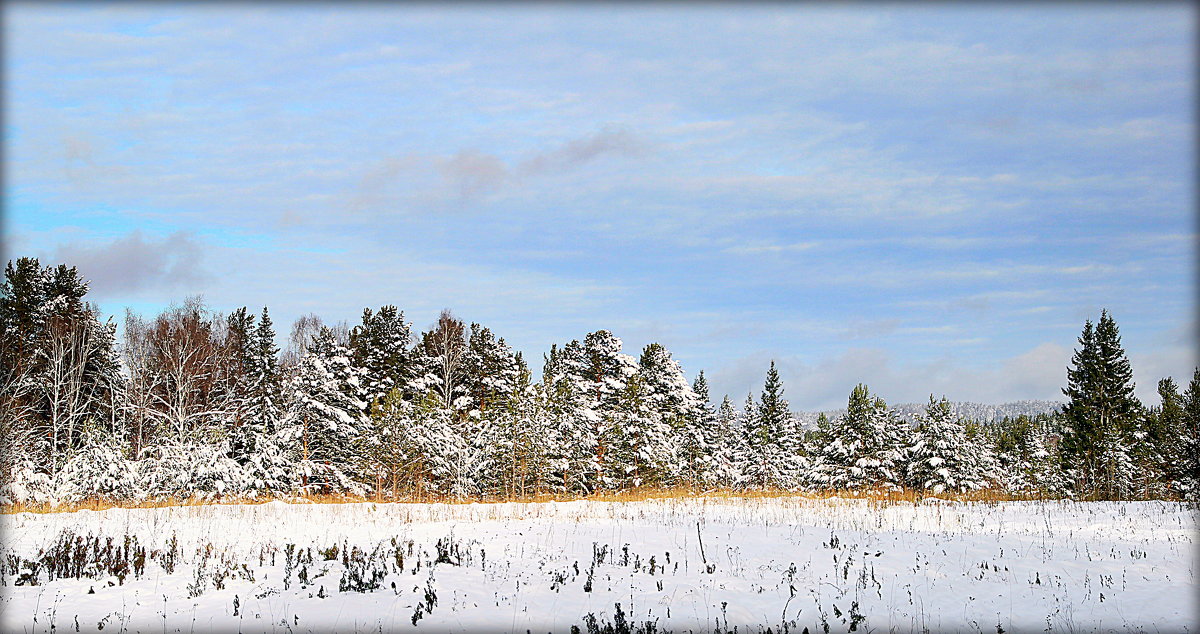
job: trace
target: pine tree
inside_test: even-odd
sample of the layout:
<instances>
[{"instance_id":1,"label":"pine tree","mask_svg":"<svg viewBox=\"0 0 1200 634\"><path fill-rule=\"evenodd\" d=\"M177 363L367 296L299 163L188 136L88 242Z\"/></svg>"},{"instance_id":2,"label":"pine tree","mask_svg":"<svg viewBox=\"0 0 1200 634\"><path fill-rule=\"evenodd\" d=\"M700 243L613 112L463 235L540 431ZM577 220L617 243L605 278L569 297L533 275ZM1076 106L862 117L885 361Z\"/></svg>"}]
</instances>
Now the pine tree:
<instances>
[{"instance_id":1,"label":"pine tree","mask_svg":"<svg viewBox=\"0 0 1200 634\"><path fill-rule=\"evenodd\" d=\"M587 334L583 343L573 340L560 349L553 349L550 366L554 373L544 373L544 377L553 388L556 416L567 416L569 420L560 418L560 423L573 431L563 437L578 446L571 449L572 454L585 449L593 451L590 458L582 460L577 456L570 461L572 470L582 462L591 464L592 472L586 475L582 486L588 490L600 485L610 467L608 463L609 442L612 434L612 414L619 409L621 396L629 381L637 371L639 365L631 356L621 353L622 342L609 331L602 330ZM578 476L572 472L571 479Z\"/></svg>"},{"instance_id":2,"label":"pine tree","mask_svg":"<svg viewBox=\"0 0 1200 634\"><path fill-rule=\"evenodd\" d=\"M1180 487L1186 499L1193 501L1200 500L1200 367L1197 367L1184 395L1183 402L1182 429L1180 447L1180 470L1183 474Z\"/></svg>"},{"instance_id":3,"label":"pine tree","mask_svg":"<svg viewBox=\"0 0 1200 634\"><path fill-rule=\"evenodd\" d=\"M237 432L233 446L233 454L243 466L250 493L289 490L294 484L295 455L291 450L292 432L283 428L282 420L284 415L282 378L278 363L279 349L275 343L275 334L268 310L264 307L258 326L254 327L246 361L247 369L243 421ZM238 321L245 319L239 316Z\"/></svg>"},{"instance_id":4,"label":"pine tree","mask_svg":"<svg viewBox=\"0 0 1200 634\"><path fill-rule=\"evenodd\" d=\"M704 418L708 413L707 396L701 399L687 381L681 366L661 344L651 343L644 348L638 363L637 378L642 386L647 404L669 428L670 442L663 450L672 453L671 473L688 483L696 482L703 467L702 462L706 452L706 443L701 426ZM707 392L706 380L701 384Z\"/></svg>"},{"instance_id":5,"label":"pine tree","mask_svg":"<svg viewBox=\"0 0 1200 634\"><path fill-rule=\"evenodd\" d=\"M520 354L514 352L502 338L497 339L491 330L472 322L464 364L463 381L466 395L470 398L469 409L478 415L485 412L490 408L503 408L505 398L515 390L523 372L528 371Z\"/></svg>"},{"instance_id":6,"label":"pine tree","mask_svg":"<svg viewBox=\"0 0 1200 634\"><path fill-rule=\"evenodd\" d=\"M129 459L129 445L121 437L99 427L92 427L84 431L81 445L72 451L55 483L54 498L61 503L77 502L100 499L122 502L139 502L143 497L143 489L137 475L136 463Z\"/></svg>"},{"instance_id":7,"label":"pine tree","mask_svg":"<svg viewBox=\"0 0 1200 634\"><path fill-rule=\"evenodd\" d=\"M756 408L747 420L746 436L749 461L744 465L744 471L751 484L760 487L790 488L797 485L800 472L800 441L797 427L787 402L783 397L783 386L773 360L769 368L761 397Z\"/></svg>"},{"instance_id":8,"label":"pine tree","mask_svg":"<svg viewBox=\"0 0 1200 634\"><path fill-rule=\"evenodd\" d=\"M237 460L244 463L254 451L252 434L249 427L254 416L251 410L255 401L253 397L254 353L254 324L256 316L249 313L244 306L233 311L226 320L225 354L226 362L223 368L223 383L231 405L228 420L232 456Z\"/></svg>"},{"instance_id":9,"label":"pine tree","mask_svg":"<svg viewBox=\"0 0 1200 634\"><path fill-rule=\"evenodd\" d=\"M705 483L711 486L735 486L743 479L741 458L746 454L742 441L743 435L739 425L739 415L728 396L725 395L715 415L715 439L709 443L709 464L706 474Z\"/></svg>"},{"instance_id":10,"label":"pine tree","mask_svg":"<svg viewBox=\"0 0 1200 634\"><path fill-rule=\"evenodd\" d=\"M1140 406L1133 396L1132 370L1123 350L1116 324L1106 311L1102 311L1100 320L1094 328L1088 320L1079 339L1080 347L1072 356L1072 367L1068 367L1068 386L1062 391L1069 400L1064 409L1064 417L1067 424L1063 445L1064 457L1072 468L1078 493L1089 494L1124 489L1123 476L1116 468L1128 457L1130 438L1137 429Z\"/></svg>"},{"instance_id":11,"label":"pine tree","mask_svg":"<svg viewBox=\"0 0 1200 634\"><path fill-rule=\"evenodd\" d=\"M370 425L366 415L366 395L362 383L361 370L352 364L349 349L338 343L331 328L323 327L313 342L290 386L293 396L291 420L299 427L298 434L302 486L311 489L364 493L367 488L360 483L365 476L357 471L353 448L359 445L361 437L370 431Z\"/></svg>"},{"instance_id":12,"label":"pine tree","mask_svg":"<svg viewBox=\"0 0 1200 634\"><path fill-rule=\"evenodd\" d=\"M899 488L903 482L902 471L904 465L902 460L903 424L888 408L881 398L871 396L867 387L861 383L851 391L846 413L830 424L827 443L820 451L814 471L815 484L819 487L838 490L870 488Z\"/></svg>"},{"instance_id":13,"label":"pine tree","mask_svg":"<svg viewBox=\"0 0 1200 634\"><path fill-rule=\"evenodd\" d=\"M363 309L362 323L350 331L350 345L354 364L364 370L364 387L369 402L374 404L390 394L392 388L400 388L407 397L415 399L410 383L416 378L413 374L415 369L410 348L412 341L411 325L404 320L404 315L395 305L385 305L375 312L368 308Z\"/></svg>"},{"instance_id":14,"label":"pine tree","mask_svg":"<svg viewBox=\"0 0 1200 634\"><path fill-rule=\"evenodd\" d=\"M918 415L918 424L914 435L915 443L908 449L907 480L911 486L937 494L945 491L962 492L980 489L987 486L981 462L980 449L968 436L964 424L954 412L948 400L944 398L937 400L931 395L925 411Z\"/></svg>"},{"instance_id":15,"label":"pine tree","mask_svg":"<svg viewBox=\"0 0 1200 634\"><path fill-rule=\"evenodd\" d=\"M46 315L43 309L47 302L49 275L36 258L23 257L7 263L4 279L0 284L0 325L3 335L0 339L0 370L10 376L18 366L33 359L35 350L43 333Z\"/></svg>"},{"instance_id":16,"label":"pine tree","mask_svg":"<svg viewBox=\"0 0 1200 634\"><path fill-rule=\"evenodd\" d=\"M597 473L601 471L600 454L600 437L605 431L601 417L590 405L589 394L580 391L580 384L566 376L545 384L546 404L545 408L550 436L554 440L547 455L551 478L551 490L558 492L591 492L597 484Z\"/></svg>"},{"instance_id":17,"label":"pine tree","mask_svg":"<svg viewBox=\"0 0 1200 634\"><path fill-rule=\"evenodd\" d=\"M1065 494L1069 489L1061 458L1058 452L1058 443L1053 441L1049 426L1051 417L1044 415L1034 418L1024 415L1013 418L1005 418L992 426L990 446L995 456L997 479L1006 491L1013 494L1051 496L1056 497Z\"/></svg>"},{"instance_id":18,"label":"pine tree","mask_svg":"<svg viewBox=\"0 0 1200 634\"><path fill-rule=\"evenodd\" d=\"M264 307L258 326L254 330L254 342L251 351L249 374L250 383L248 421L255 431L261 433L271 433L274 429L279 407L280 377L278 365L279 348L275 345L275 332L266 307Z\"/></svg>"},{"instance_id":19,"label":"pine tree","mask_svg":"<svg viewBox=\"0 0 1200 634\"><path fill-rule=\"evenodd\" d=\"M663 419L660 411L648 397L648 390L640 375L635 375L627 383L618 403L617 409L608 415L609 422L607 466L600 484L606 488L619 488L670 485L677 473L671 426Z\"/></svg>"},{"instance_id":20,"label":"pine tree","mask_svg":"<svg viewBox=\"0 0 1200 634\"><path fill-rule=\"evenodd\" d=\"M489 464L493 467L484 486L486 493L501 494L508 498L518 498L549 489L551 483L548 463L553 434L546 412L546 405L542 384L533 384L528 368L522 368L520 375L509 393L488 409L494 433L490 447Z\"/></svg>"},{"instance_id":21,"label":"pine tree","mask_svg":"<svg viewBox=\"0 0 1200 634\"><path fill-rule=\"evenodd\" d=\"M716 486L721 479L725 461L729 458L723 454L723 441L728 431L723 430L717 413L710 404L709 384L702 370L691 387L696 399L694 413L689 416L685 429L684 441L677 444L683 454L681 461L683 465L683 480L690 484L706 486Z\"/></svg>"},{"instance_id":22,"label":"pine tree","mask_svg":"<svg viewBox=\"0 0 1200 634\"><path fill-rule=\"evenodd\" d=\"M1170 376L1159 380L1157 390L1160 401L1159 406L1148 409L1145 413L1143 430L1137 435L1131 452L1139 473L1136 488L1148 497L1165 495L1172 491L1177 492L1184 473L1180 472L1178 467L1182 465L1182 446L1184 403L1177 385Z\"/></svg>"}]
</instances>

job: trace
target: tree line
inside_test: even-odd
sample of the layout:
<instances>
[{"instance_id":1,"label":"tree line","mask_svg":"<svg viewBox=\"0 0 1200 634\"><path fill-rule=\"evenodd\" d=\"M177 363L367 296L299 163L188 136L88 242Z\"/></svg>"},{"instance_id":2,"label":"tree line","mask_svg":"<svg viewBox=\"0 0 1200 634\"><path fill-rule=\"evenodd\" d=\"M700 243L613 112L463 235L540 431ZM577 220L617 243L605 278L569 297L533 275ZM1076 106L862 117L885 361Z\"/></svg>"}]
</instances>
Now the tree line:
<instances>
[{"instance_id":1,"label":"tree line","mask_svg":"<svg viewBox=\"0 0 1200 634\"><path fill-rule=\"evenodd\" d=\"M1066 406L1050 414L1009 418L988 424L962 419L946 398L934 399L910 422L861 384L851 389L845 413L806 428L792 415L773 361L760 393L736 408L728 396L713 408L703 371L691 383L665 346L651 342L635 357L621 353L622 341L605 329L549 349L540 378L534 377L523 357L489 329L444 311L428 329L417 333L395 305L364 310L359 324L327 324L314 314L298 318L281 350L268 310L215 313L194 297L147 320L127 309L120 343L114 322L84 300L89 286L73 266L44 267L33 257L8 262L0 289L0 503L57 503L96 499L135 502L152 498L254 498L319 493L397 497L512 498L544 494L582 494L639 487L746 488L801 490L915 489L936 494L994 490L1007 494L1086 498L1197 498L1199 469L1200 367L1184 391L1169 377L1159 382L1160 405L1146 408L1134 397L1132 371L1109 313L1085 324L1066 376Z\"/></svg>"}]
</instances>

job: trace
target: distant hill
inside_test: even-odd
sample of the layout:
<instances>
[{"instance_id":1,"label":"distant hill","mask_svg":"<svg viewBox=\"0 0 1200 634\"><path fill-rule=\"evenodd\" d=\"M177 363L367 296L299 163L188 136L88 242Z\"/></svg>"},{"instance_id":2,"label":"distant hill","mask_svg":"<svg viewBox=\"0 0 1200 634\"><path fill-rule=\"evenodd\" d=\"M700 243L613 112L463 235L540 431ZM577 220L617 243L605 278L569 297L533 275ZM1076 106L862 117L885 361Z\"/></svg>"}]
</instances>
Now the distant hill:
<instances>
[{"instance_id":1,"label":"distant hill","mask_svg":"<svg viewBox=\"0 0 1200 634\"><path fill-rule=\"evenodd\" d=\"M952 402L955 411L966 419L986 423L996 422L1006 417L1014 417L1022 415L1032 416L1055 411L1063 405L1062 401L1038 400L1023 400L1000 404L986 404L970 402ZM834 410L796 412L795 415L804 427L815 427L819 415L823 413L831 420L847 411L843 408ZM907 420L913 420L915 416L925 410L926 403L905 403L896 405L889 405L889 408L898 413Z\"/></svg>"}]
</instances>

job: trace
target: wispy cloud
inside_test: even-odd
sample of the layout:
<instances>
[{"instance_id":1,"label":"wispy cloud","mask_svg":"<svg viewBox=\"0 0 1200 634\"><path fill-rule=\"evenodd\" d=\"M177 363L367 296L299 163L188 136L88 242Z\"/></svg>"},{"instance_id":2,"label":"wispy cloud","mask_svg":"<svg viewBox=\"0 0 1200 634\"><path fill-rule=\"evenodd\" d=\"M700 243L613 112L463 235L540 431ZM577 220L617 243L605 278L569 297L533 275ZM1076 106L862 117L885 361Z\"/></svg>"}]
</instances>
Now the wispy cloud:
<instances>
[{"instance_id":1,"label":"wispy cloud","mask_svg":"<svg viewBox=\"0 0 1200 634\"><path fill-rule=\"evenodd\" d=\"M212 279L203 266L205 246L188 233L178 232L158 239L145 237L140 231L135 231L109 242L72 242L58 246L47 260L77 266L84 277L91 281L90 294L102 299L125 296L150 290L165 293L197 290Z\"/></svg>"},{"instance_id":2,"label":"wispy cloud","mask_svg":"<svg viewBox=\"0 0 1200 634\"><path fill-rule=\"evenodd\" d=\"M770 355L792 362L806 408L849 388L822 379L870 372L888 390L961 389L980 398L1036 392L996 369L1042 344L1070 345L1083 319L1106 307L1117 313L1129 346L1157 373L1189 363L1149 342L1190 319L1194 252L1192 130L1194 8L1182 5L1017 7L721 6L476 8L358 5L334 13L310 4L272 7L18 4L6 8L6 205L10 232L23 236L20 248L77 263L94 278L97 295L113 305L202 288L215 302L267 304L281 316L311 311L352 320L363 305L391 301L419 314L453 305L504 332L535 361L549 344L601 327L625 329L630 346L661 337L692 372L744 364L757 383ZM1061 363L1048 352L1019 363ZM970 380L995 385L993 392L968 390Z\"/></svg>"}]
</instances>

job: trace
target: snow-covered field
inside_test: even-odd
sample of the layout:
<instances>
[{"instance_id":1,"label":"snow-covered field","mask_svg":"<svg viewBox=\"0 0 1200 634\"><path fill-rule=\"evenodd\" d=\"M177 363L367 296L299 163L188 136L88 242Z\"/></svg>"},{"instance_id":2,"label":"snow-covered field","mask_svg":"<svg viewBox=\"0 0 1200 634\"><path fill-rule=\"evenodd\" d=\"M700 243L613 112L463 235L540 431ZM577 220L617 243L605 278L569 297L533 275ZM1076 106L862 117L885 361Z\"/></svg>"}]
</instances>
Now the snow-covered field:
<instances>
[{"instance_id":1,"label":"snow-covered field","mask_svg":"<svg viewBox=\"0 0 1200 634\"><path fill-rule=\"evenodd\" d=\"M659 631L754 631L786 624L791 631L978 632L1198 631L1195 516L1184 505L1163 502L970 504L936 501L882 505L859 500L690 498L618 503L592 502L473 504L284 504L209 506L3 516L3 597L0 613L4 631L279 632L341 631L566 632L625 620L631 628L651 620Z\"/></svg>"}]
</instances>

